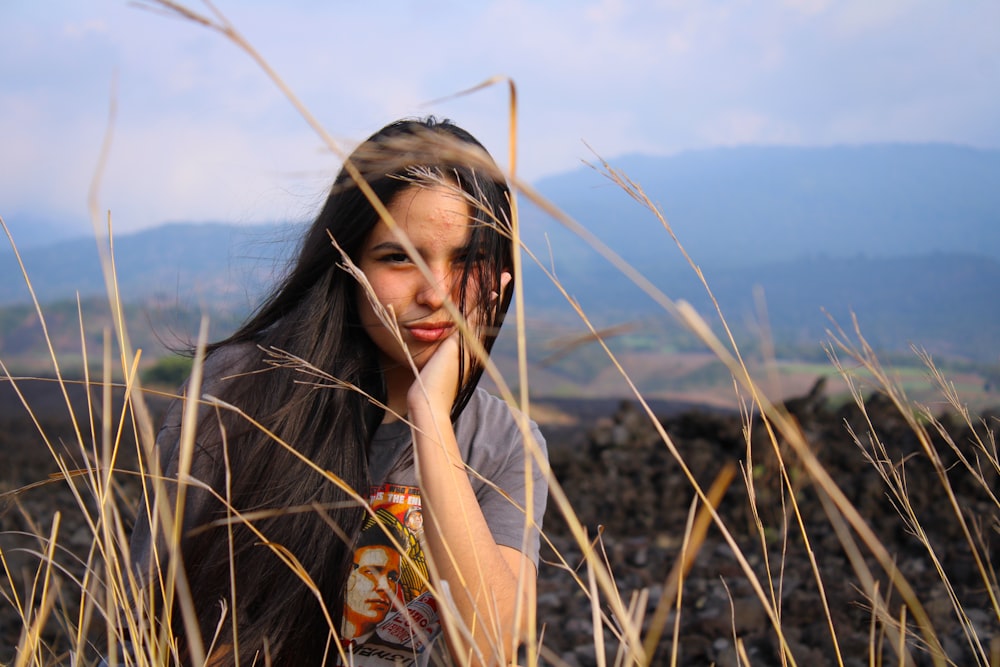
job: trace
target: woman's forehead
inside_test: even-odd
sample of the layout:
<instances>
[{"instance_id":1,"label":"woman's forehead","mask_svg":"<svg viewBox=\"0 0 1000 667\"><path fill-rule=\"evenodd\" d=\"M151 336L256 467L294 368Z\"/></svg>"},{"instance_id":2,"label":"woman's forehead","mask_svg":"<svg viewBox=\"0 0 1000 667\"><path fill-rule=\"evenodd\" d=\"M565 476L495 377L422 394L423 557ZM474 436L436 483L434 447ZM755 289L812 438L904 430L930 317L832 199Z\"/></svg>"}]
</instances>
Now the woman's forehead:
<instances>
[{"instance_id":1,"label":"woman's forehead","mask_svg":"<svg viewBox=\"0 0 1000 667\"><path fill-rule=\"evenodd\" d=\"M471 210L466 197L461 192L443 185L427 186L413 185L400 192L386 207L395 224L395 228L383 219L373 228L370 246L391 239L398 239L404 234L416 246L423 244L465 245L470 234L472 222Z\"/></svg>"}]
</instances>

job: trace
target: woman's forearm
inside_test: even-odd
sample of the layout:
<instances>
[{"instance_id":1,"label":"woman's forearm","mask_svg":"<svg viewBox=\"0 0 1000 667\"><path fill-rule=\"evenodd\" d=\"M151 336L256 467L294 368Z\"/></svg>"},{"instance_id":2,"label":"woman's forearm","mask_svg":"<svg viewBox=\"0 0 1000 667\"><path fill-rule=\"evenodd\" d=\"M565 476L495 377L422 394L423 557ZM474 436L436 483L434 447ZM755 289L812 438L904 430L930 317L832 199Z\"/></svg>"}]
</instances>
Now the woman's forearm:
<instances>
[{"instance_id":1,"label":"woman's forearm","mask_svg":"<svg viewBox=\"0 0 1000 667\"><path fill-rule=\"evenodd\" d=\"M449 414L443 402L421 392L415 400L409 400L410 418L414 426L414 447L427 524L424 535L438 585L446 581L459 616L454 622L444 619L449 646L461 664L510 662L514 648L528 617L524 605L534 603L535 566L517 550L497 545L481 510L461 458Z\"/></svg>"}]
</instances>

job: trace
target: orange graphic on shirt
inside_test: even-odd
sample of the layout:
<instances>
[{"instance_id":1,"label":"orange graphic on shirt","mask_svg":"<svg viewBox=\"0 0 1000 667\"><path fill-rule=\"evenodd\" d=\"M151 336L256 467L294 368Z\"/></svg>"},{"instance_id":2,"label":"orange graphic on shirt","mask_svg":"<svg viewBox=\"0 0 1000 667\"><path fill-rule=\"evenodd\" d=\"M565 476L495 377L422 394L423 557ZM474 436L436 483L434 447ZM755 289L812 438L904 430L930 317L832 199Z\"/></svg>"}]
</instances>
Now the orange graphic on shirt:
<instances>
[{"instance_id":1,"label":"orange graphic on shirt","mask_svg":"<svg viewBox=\"0 0 1000 667\"><path fill-rule=\"evenodd\" d=\"M353 565L347 582L342 631L343 639L364 641L388 615L400 610L427 590L428 574L424 555L418 539L423 527L419 490L413 486L385 485L372 488L370 500L374 515L367 518L355 547Z\"/></svg>"}]
</instances>

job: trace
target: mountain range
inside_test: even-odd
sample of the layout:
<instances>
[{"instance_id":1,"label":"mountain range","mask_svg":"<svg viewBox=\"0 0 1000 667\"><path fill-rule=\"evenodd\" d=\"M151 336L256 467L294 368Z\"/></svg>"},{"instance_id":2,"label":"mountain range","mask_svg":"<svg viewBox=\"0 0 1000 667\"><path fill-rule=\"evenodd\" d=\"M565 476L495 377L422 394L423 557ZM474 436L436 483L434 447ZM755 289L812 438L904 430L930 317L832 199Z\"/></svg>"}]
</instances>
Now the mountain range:
<instances>
[{"instance_id":1,"label":"mountain range","mask_svg":"<svg viewBox=\"0 0 1000 667\"><path fill-rule=\"evenodd\" d=\"M854 313L872 342L896 350L914 342L950 355L996 363L1000 323L1000 193L1000 151L948 145L871 145L821 148L759 147L716 149L662 157L628 155L611 164L641 186L705 276L728 320L749 335L760 330L765 306L770 330L779 342L810 345L824 338L831 318L847 325ZM299 223L246 226L184 221L115 237L114 252L123 299L131 303L154 302L246 311L282 270L303 228ZM598 169L588 166L537 181L536 189L673 299L688 300L703 312L713 312L709 297L659 219ZM573 312L540 268L553 272L598 326L660 318L663 311L586 242L549 217L523 195L519 198L524 243L539 260L525 263L528 317L569 323ZM32 235L21 253L39 299L50 301L104 292L94 238L61 239L47 243ZM29 295L11 251L0 251L0 306L24 303ZM30 234L9 219L16 242Z\"/></svg>"},{"instance_id":2,"label":"mountain range","mask_svg":"<svg viewBox=\"0 0 1000 667\"><path fill-rule=\"evenodd\" d=\"M940 252L978 253L1000 260L1000 150L983 150L951 145L898 145L847 146L826 148L746 147L689 152L670 157L626 155L610 165L641 186L653 203L660 207L687 251L702 265L746 266L809 257L893 257ZM672 244L657 220L593 167L582 168L538 182L538 190L631 260L661 264L675 255L662 255Z\"/></svg>"}]
</instances>

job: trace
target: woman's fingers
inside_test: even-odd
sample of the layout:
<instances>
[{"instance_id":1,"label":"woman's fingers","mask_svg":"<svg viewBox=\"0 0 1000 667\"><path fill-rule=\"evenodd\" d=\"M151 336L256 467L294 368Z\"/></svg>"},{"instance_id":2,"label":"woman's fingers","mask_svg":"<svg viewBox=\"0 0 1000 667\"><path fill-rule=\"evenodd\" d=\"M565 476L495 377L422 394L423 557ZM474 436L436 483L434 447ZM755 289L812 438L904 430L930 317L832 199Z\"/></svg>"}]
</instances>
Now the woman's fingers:
<instances>
[{"instance_id":1,"label":"woman's fingers","mask_svg":"<svg viewBox=\"0 0 1000 667\"><path fill-rule=\"evenodd\" d=\"M426 391L426 398L431 404L449 411L459 388L459 333L456 331L440 342L420 371L419 376L419 382L422 386L422 390L414 386L410 391L419 390L421 394Z\"/></svg>"}]
</instances>

